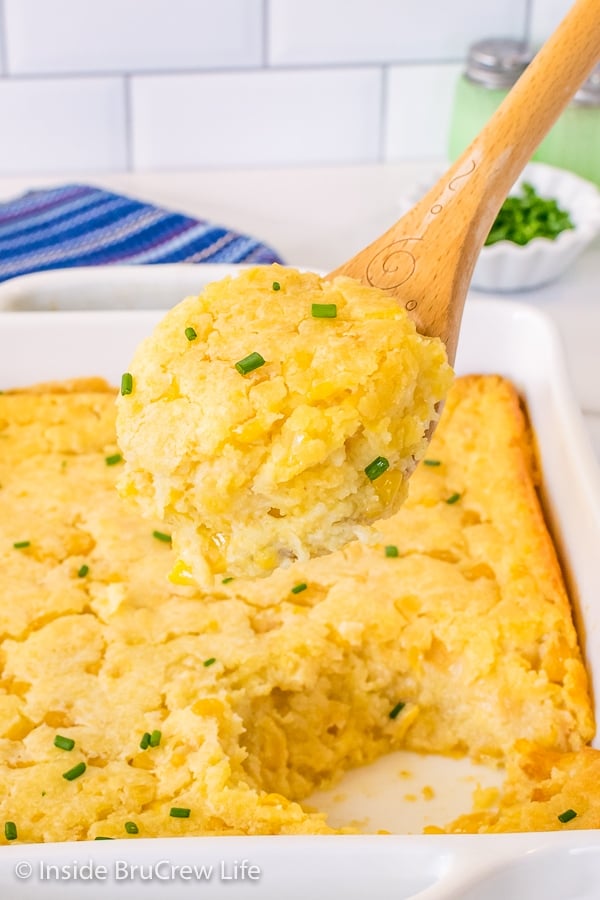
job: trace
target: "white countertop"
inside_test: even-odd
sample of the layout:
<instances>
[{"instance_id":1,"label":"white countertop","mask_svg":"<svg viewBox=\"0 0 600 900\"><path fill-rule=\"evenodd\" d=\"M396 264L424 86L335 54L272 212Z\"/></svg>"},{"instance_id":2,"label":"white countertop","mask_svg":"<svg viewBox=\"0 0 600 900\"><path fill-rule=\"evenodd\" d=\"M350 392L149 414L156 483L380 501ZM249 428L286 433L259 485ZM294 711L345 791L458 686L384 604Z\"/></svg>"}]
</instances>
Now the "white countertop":
<instances>
[{"instance_id":1,"label":"white countertop","mask_svg":"<svg viewBox=\"0 0 600 900\"><path fill-rule=\"evenodd\" d=\"M127 173L81 176L0 178L0 202L31 188L77 182L91 183L202 218L256 236L272 246L289 264L326 271L336 267L398 219L398 199L414 190L414 185L425 183L440 164L405 164L239 170L211 170L171 173ZM539 290L502 296L505 302L526 302L546 312L557 323L562 337L572 382L596 452L600 456L600 239L596 240L561 279Z\"/></svg>"}]
</instances>

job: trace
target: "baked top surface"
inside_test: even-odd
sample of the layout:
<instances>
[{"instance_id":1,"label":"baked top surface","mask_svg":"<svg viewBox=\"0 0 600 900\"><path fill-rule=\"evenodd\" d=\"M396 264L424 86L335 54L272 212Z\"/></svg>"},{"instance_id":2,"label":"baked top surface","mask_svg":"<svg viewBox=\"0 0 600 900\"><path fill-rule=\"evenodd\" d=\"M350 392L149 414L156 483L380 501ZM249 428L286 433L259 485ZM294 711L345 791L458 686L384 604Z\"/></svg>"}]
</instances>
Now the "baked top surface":
<instances>
[{"instance_id":1,"label":"baked top surface","mask_svg":"<svg viewBox=\"0 0 600 900\"><path fill-rule=\"evenodd\" d=\"M593 734L588 688L559 566L537 502L531 437L513 389L498 377L469 377L455 382L427 457L411 480L408 500L396 516L379 524L380 537L372 547L354 543L330 556L295 565L257 583L239 578L206 595L168 581L174 555L161 524L143 520L115 492L120 467L114 429L114 394L101 390L0 394L0 664L0 818L18 823L19 839L33 841L125 836L124 822L136 821L140 836L175 834L313 832L328 830L321 816L306 814L297 801L344 770L398 747L503 760L519 738L559 751L578 750ZM158 746L140 749L143 733L162 732ZM53 746L56 733L76 740L72 752ZM61 776L81 761L87 770L71 782ZM190 809L189 819L170 816L171 807ZM397 547L398 556L387 556L385 547Z\"/></svg>"}]
</instances>

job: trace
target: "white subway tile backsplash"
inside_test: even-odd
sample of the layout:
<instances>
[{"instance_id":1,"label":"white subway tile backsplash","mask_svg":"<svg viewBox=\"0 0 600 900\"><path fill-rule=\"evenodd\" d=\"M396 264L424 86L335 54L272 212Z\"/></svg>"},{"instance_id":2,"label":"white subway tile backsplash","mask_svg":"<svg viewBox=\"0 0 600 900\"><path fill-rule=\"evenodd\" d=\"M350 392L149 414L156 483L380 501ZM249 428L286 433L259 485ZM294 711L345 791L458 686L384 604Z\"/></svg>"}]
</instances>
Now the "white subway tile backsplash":
<instances>
[{"instance_id":1,"label":"white subway tile backsplash","mask_svg":"<svg viewBox=\"0 0 600 900\"><path fill-rule=\"evenodd\" d=\"M4 74L5 70L4 47L5 32L4 30L3 11L2 0L0 0L0 77Z\"/></svg>"},{"instance_id":2,"label":"white subway tile backsplash","mask_svg":"<svg viewBox=\"0 0 600 900\"><path fill-rule=\"evenodd\" d=\"M0 120L3 124L0 145L0 175L120 170L126 166L126 152L124 90L122 79L114 78L50 79L0 79Z\"/></svg>"},{"instance_id":3,"label":"white subway tile backsplash","mask_svg":"<svg viewBox=\"0 0 600 900\"><path fill-rule=\"evenodd\" d=\"M523 37L525 32L527 0L504 0L494 3L477 0L421 0L417 3L407 0L324 0L271 0L269 8L269 60L271 64L317 64L401 61L447 61L463 59L470 43L482 37L497 36Z\"/></svg>"},{"instance_id":4,"label":"white subway tile backsplash","mask_svg":"<svg viewBox=\"0 0 600 900\"><path fill-rule=\"evenodd\" d=\"M135 168L148 169L214 166L291 164L317 162L374 161L378 159L381 121L381 72L374 68L252 72L204 75L140 76L132 79L132 107L133 163Z\"/></svg>"},{"instance_id":5,"label":"white subway tile backsplash","mask_svg":"<svg viewBox=\"0 0 600 900\"><path fill-rule=\"evenodd\" d=\"M340 163L444 158L455 82L470 44L482 37L502 36L529 37L536 46L546 39L575 0L451 0L239 0L0 0L0 174L165 168Z\"/></svg>"},{"instance_id":6,"label":"white subway tile backsplash","mask_svg":"<svg viewBox=\"0 0 600 900\"><path fill-rule=\"evenodd\" d=\"M532 44L535 46L541 45L558 25L562 19L573 5L573 0L531 0L530 36Z\"/></svg>"},{"instance_id":7,"label":"white subway tile backsplash","mask_svg":"<svg viewBox=\"0 0 600 900\"><path fill-rule=\"evenodd\" d=\"M452 105L456 82L463 68L462 64L445 64L441 65L410 65L393 67L389 70L385 114L386 128L384 150L384 158L388 161L410 161L422 159L444 160L448 155L447 145Z\"/></svg>"},{"instance_id":8,"label":"white subway tile backsplash","mask_svg":"<svg viewBox=\"0 0 600 900\"><path fill-rule=\"evenodd\" d=\"M262 0L115 0L4 0L7 32L7 68L13 74L115 72L192 68L197 69L259 65L262 59Z\"/></svg>"}]
</instances>

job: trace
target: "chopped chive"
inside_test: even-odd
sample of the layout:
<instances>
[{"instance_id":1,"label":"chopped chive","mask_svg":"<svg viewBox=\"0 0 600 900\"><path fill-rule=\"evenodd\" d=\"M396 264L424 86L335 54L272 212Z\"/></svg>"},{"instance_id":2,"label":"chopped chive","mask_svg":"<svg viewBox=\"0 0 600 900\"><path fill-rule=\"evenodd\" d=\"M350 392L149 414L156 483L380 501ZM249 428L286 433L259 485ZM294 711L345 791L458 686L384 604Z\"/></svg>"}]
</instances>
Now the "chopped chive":
<instances>
[{"instance_id":1,"label":"chopped chive","mask_svg":"<svg viewBox=\"0 0 600 900\"><path fill-rule=\"evenodd\" d=\"M185 332L184 332L187 339L187 340L191 342L197 338L197 334L194 328L190 326L189 326L185 328Z\"/></svg>"},{"instance_id":2,"label":"chopped chive","mask_svg":"<svg viewBox=\"0 0 600 900\"><path fill-rule=\"evenodd\" d=\"M5 822L4 831L6 840L11 841L17 839L17 828L15 823L11 821Z\"/></svg>"},{"instance_id":3,"label":"chopped chive","mask_svg":"<svg viewBox=\"0 0 600 900\"><path fill-rule=\"evenodd\" d=\"M212 657L207 659L203 662L203 667L208 667L212 665L216 662L216 658Z\"/></svg>"},{"instance_id":4,"label":"chopped chive","mask_svg":"<svg viewBox=\"0 0 600 900\"><path fill-rule=\"evenodd\" d=\"M149 745L151 747L158 747L161 741L162 734L160 730L155 730L150 734Z\"/></svg>"},{"instance_id":5,"label":"chopped chive","mask_svg":"<svg viewBox=\"0 0 600 900\"><path fill-rule=\"evenodd\" d=\"M105 462L107 466L112 466L118 464L123 459L121 454L117 453L117 454L112 455L105 458Z\"/></svg>"},{"instance_id":6,"label":"chopped chive","mask_svg":"<svg viewBox=\"0 0 600 900\"><path fill-rule=\"evenodd\" d=\"M25 541L20 541L13 543L13 548L18 549L22 549L27 548L31 546L31 542L28 540L23 540Z\"/></svg>"},{"instance_id":7,"label":"chopped chive","mask_svg":"<svg viewBox=\"0 0 600 900\"><path fill-rule=\"evenodd\" d=\"M454 493L449 497L447 498L445 502L450 505L455 503L460 499L461 495L460 493Z\"/></svg>"},{"instance_id":8,"label":"chopped chive","mask_svg":"<svg viewBox=\"0 0 600 900\"><path fill-rule=\"evenodd\" d=\"M302 592L307 589L308 586L307 583L299 583L297 584L291 588L291 593L296 594L298 594Z\"/></svg>"},{"instance_id":9,"label":"chopped chive","mask_svg":"<svg viewBox=\"0 0 600 900\"><path fill-rule=\"evenodd\" d=\"M234 579L234 577L233 576L229 576L222 579L222 584L227 584L233 581Z\"/></svg>"},{"instance_id":10,"label":"chopped chive","mask_svg":"<svg viewBox=\"0 0 600 900\"><path fill-rule=\"evenodd\" d=\"M389 719L395 719L403 709L406 705L405 702L400 701L392 709L389 714Z\"/></svg>"},{"instance_id":11,"label":"chopped chive","mask_svg":"<svg viewBox=\"0 0 600 900\"><path fill-rule=\"evenodd\" d=\"M399 553L398 549L396 545L387 545L385 548L385 556L389 558L394 558L398 557Z\"/></svg>"},{"instance_id":12,"label":"chopped chive","mask_svg":"<svg viewBox=\"0 0 600 900\"><path fill-rule=\"evenodd\" d=\"M60 749L67 751L71 751L75 746L75 742L73 739L59 735L56 735L54 739L54 746Z\"/></svg>"},{"instance_id":13,"label":"chopped chive","mask_svg":"<svg viewBox=\"0 0 600 900\"><path fill-rule=\"evenodd\" d=\"M275 291L279 291L281 288L280 282L274 281L272 285L272 289Z\"/></svg>"},{"instance_id":14,"label":"chopped chive","mask_svg":"<svg viewBox=\"0 0 600 900\"><path fill-rule=\"evenodd\" d=\"M156 530L152 532L152 536L156 539L163 542L168 543L172 543L172 536L169 534L167 534Z\"/></svg>"},{"instance_id":15,"label":"chopped chive","mask_svg":"<svg viewBox=\"0 0 600 900\"><path fill-rule=\"evenodd\" d=\"M332 303L326 303L322 304L318 303L313 303L311 306L311 316L317 318L333 318L337 317L337 305Z\"/></svg>"},{"instance_id":16,"label":"chopped chive","mask_svg":"<svg viewBox=\"0 0 600 900\"><path fill-rule=\"evenodd\" d=\"M142 750L146 750L150 744L151 735L149 732L145 732L142 737L139 745Z\"/></svg>"},{"instance_id":17,"label":"chopped chive","mask_svg":"<svg viewBox=\"0 0 600 900\"><path fill-rule=\"evenodd\" d=\"M121 382L121 395L128 395L132 393L133 387L133 377L131 373L126 372L122 375Z\"/></svg>"},{"instance_id":18,"label":"chopped chive","mask_svg":"<svg viewBox=\"0 0 600 900\"><path fill-rule=\"evenodd\" d=\"M183 808L173 807L170 810L169 816L177 818L189 818L191 810L188 808Z\"/></svg>"},{"instance_id":19,"label":"chopped chive","mask_svg":"<svg viewBox=\"0 0 600 900\"><path fill-rule=\"evenodd\" d=\"M89 572L89 567L87 564L83 564L80 568L77 573L78 577L82 578L86 576Z\"/></svg>"},{"instance_id":20,"label":"chopped chive","mask_svg":"<svg viewBox=\"0 0 600 900\"><path fill-rule=\"evenodd\" d=\"M86 770L86 766L85 762L81 762L74 766L73 768L62 774L62 777L69 781L74 780L82 775Z\"/></svg>"},{"instance_id":21,"label":"chopped chive","mask_svg":"<svg viewBox=\"0 0 600 900\"><path fill-rule=\"evenodd\" d=\"M424 465L432 467L436 467L441 465L441 461L436 459L424 459L423 462Z\"/></svg>"},{"instance_id":22,"label":"chopped chive","mask_svg":"<svg viewBox=\"0 0 600 900\"><path fill-rule=\"evenodd\" d=\"M93 839L97 841L104 840L114 840L114 838L113 837L105 836L97 836Z\"/></svg>"},{"instance_id":23,"label":"chopped chive","mask_svg":"<svg viewBox=\"0 0 600 900\"><path fill-rule=\"evenodd\" d=\"M365 467L364 471L370 481L374 481L384 473L389 467L389 462L385 457L379 456L373 460L370 464Z\"/></svg>"},{"instance_id":24,"label":"chopped chive","mask_svg":"<svg viewBox=\"0 0 600 900\"><path fill-rule=\"evenodd\" d=\"M266 360L257 352L253 352L241 360L235 363L236 370L243 375L247 374L264 365Z\"/></svg>"},{"instance_id":25,"label":"chopped chive","mask_svg":"<svg viewBox=\"0 0 600 900\"><path fill-rule=\"evenodd\" d=\"M566 823L570 821L576 817L577 813L572 809L569 809L562 813L557 816L558 820L562 823Z\"/></svg>"},{"instance_id":26,"label":"chopped chive","mask_svg":"<svg viewBox=\"0 0 600 900\"><path fill-rule=\"evenodd\" d=\"M127 821L125 824L125 831L130 834L139 834L139 829L136 823L132 821Z\"/></svg>"}]
</instances>

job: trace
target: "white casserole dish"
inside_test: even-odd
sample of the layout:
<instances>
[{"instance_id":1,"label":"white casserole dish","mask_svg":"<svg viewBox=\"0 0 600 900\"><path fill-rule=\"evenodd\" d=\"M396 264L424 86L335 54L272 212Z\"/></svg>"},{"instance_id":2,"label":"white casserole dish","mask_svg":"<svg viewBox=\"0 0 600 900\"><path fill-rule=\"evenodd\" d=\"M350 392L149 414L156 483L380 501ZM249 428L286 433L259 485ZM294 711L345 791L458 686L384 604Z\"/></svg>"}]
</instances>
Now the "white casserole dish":
<instances>
[{"instance_id":1,"label":"white casserole dish","mask_svg":"<svg viewBox=\"0 0 600 900\"><path fill-rule=\"evenodd\" d=\"M218 897L236 885L240 893L267 898L359 898L367 892L377 898L466 898L470 900L529 899L532 885L545 900L600 897L600 836L593 832L460 837L416 834L427 823L443 824L470 807L474 787L500 784L501 773L463 761L399 753L350 774L332 790L311 799L329 812L332 825L359 818L371 829L384 828L394 833L388 836L293 838L288 837L165 839L53 845L13 845L0 848L0 895L18 900L43 894L49 900L63 896L66 882L77 881L76 897L122 896L143 898L169 886L169 896L189 895L194 883L204 897ZM544 500L571 589L582 646L593 684L600 683L600 574L596 562L600 540L600 474L566 378L560 343L550 322L533 308L491 300L468 300L456 367L459 374L495 372L509 377L523 393L537 436L544 474ZM102 375L117 384L139 340L151 329L165 308L237 267L180 265L56 271L27 276L0 286L0 388L81 375ZM260 879L231 879L236 859L261 868ZM198 881L195 871L171 874L170 865L214 866L211 879ZM64 878L41 879L40 864L66 865ZM406 802L405 794L418 796L426 783L435 786L435 799ZM94 878L76 877L81 863L105 866ZM32 867L31 876L18 879L14 869L19 862ZM148 879L128 874L135 865L143 864ZM600 722L600 699L596 696L596 717ZM409 769L410 778L398 774Z\"/></svg>"}]
</instances>

